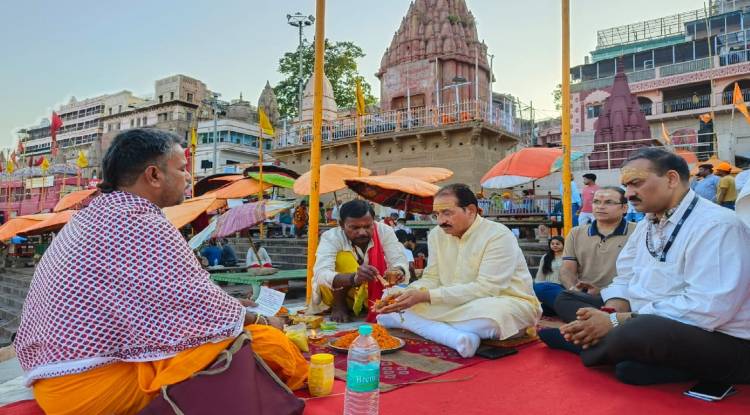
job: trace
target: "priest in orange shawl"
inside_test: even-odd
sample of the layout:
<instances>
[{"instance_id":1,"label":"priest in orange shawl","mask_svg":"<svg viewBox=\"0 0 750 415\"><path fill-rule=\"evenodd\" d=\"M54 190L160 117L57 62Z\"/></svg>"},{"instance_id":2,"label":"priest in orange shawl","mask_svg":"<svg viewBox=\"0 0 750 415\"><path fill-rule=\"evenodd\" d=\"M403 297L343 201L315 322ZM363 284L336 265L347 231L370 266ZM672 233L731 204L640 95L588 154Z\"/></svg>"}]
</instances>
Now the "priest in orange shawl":
<instances>
[{"instance_id":1,"label":"priest in orange shawl","mask_svg":"<svg viewBox=\"0 0 750 415\"><path fill-rule=\"evenodd\" d=\"M28 385L32 386L37 403L47 414L135 414L145 407L162 387L189 379L191 375L206 368L244 330L250 333L254 350L291 389L301 388L306 378L308 365L298 350L278 328L280 324L276 318L247 312L244 304L228 295L211 282L178 230L166 218L160 209L181 203L190 180L179 136L153 129L132 129L121 133L115 138L103 161L102 195L93 200L89 207L76 214L54 240L37 267L24 308L15 346Z\"/></svg>"},{"instance_id":2,"label":"priest in orange shawl","mask_svg":"<svg viewBox=\"0 0 750 415\"><path fill-rule=\"evenodd\" d=\"M384 288L383 283L387 285L403 281L409 267L403 248L391 227L374 220L375 215L369 204L362 200L353 200L342 205L339 210L339 226L331 229L322 234L316 255L313 280L313 311L331 306L331 320L342 322L349 321L352 313L357 317L364 309L368 310L367 322L375 322L375 315L372 305L382 297Z\"/></svg>"}]
</instances>

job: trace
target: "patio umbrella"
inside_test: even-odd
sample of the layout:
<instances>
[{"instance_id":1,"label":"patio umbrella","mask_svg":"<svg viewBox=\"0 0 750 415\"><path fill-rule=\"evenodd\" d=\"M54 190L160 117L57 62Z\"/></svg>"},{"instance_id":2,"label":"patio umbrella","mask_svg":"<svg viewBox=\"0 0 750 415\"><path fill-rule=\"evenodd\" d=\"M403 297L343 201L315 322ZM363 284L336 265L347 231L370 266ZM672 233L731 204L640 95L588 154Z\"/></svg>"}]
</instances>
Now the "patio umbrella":
<instances>
[{"instance_id":1,"label":"patio umbrella","mask_svg":"<svg viewBox=\"0 0 750 415\"><path fill-rule=\"evenodd\" d=\"M263 168L264 176L268 173L273 173L287 176L293 179L296 179L300 177L300 174L290 169L272 164L264 163ZM250 173L255 173L259 172L259 165L254 165L246 168L243 172L243 174L247 175Z\"/></svg>"},{"instance_id":2,"label":"patio umbrella","mask_svg":"<svg viewBox=\"0 0 750 415\"><path fill-rule=\"evenodd\" d=\"M358 177L357 170L357 166L338 164L325 164L320 167L320 194L325 194L341 190L347 187L345 180ZM310 195L310 187L311 177L310 170L301 176L295 181L293 189L296 194L301 195ZM362 167L362 176L370 176L371 170Z\"/></svg>"},{"instance_id":3,"label":"patio umbrella","mask_svg":"<svg viewBox=\"0 0 750 415\"><path fill-rule=\"evenodd\" d=\"M218 189L204 194L204 196L213 197L219 199L239 199L256 195L260 189L260 184L257 180L250 178L243 178L232 182ZM268 183L264 183L263 188L265 190L272 187L272 185Z\"/></svg>"},{"instance_id":4,"label":"patio umbrella","mask_svg":"<svg viewBox=\"0 0 750 415\"><path fill-rule=\"evenodd\" d=\"M241 174L225 173L220 173L214 175L208 176L196 182L194 187L195 195L199 196L211 191L217 189L241 179L245 177Z\"/></svg>"},{"instance_id":5,"label":"patio umbrella","mask_svg":"<svg viewBox=\"0 0 750 415\"><path fill-rule=\"evenodd\" d=\"M206 227L197 234L189 240L188 244L192 250L198 249L204 242L210 238L212 233L215 231L217 222L218 216L214 216Z\"/></svg>"},{"instance_id":6,"label":"patio umbrella","mask_svg":"<svg viewBox=\"0 0 750 415\"><path fill-rule=\"evenodd\" d=\"M216 228L210 236L214 238L220 238L254 226L269 218L276 216L281 212L292 207L293 203L278 201L265 201L261 203L248 203L230 209L219 217L216 223Z\"/></svg>"},{"instance_id":7,"label":"patio umbrella","mask_svg":"<svg viewBox=\"0 0 750 415\"><path fill-rule=\"evenodd\" d=\"M179 205L168 207L163 209L163 212L169 221L178 229L179 229L196 219L201 214L207 211L213 210L212 207L217 201L217 199L213 197L207 197L203 196L198 198L190 199Z\"/></svg>"},{"instance_id":8,"label":"patio umbrella","mask_svg":"<svg viewBox=\"0 0 750 415\"><path fill-rule=\"evenodd\" d=\"M28 215L12 218L0 227L0 241L5 241L10 239L26 229L53 216L53 213L48 213L46 214L40 214Z\"/></svg>"},{"instance_id":9,"label":"patio umbrella","mask_svg":"<svg viewBox=\"0 0 750 415\"><path fill-rule=\"evenodd\" d=\"M551 148L533 147L531 148L524 148L504 158L489 170L482 178L480 182L483 188L493 188L497 189L508 188L524 184L544 177L550 174L553 165L557 159L563 155L562 149L556 148Z\"/></svg>"},{"instance_id":10,"label":"patio umbrella","mask_svg":"<svg viewBox=\"0 0 750 415\"><path fill-rule=\"evenodd\" d=\"M406 168L402 168L387 175L396 176L412 177L430 183L435 183L446 180L453 176L453 171L444 168L432 167L408 167Z\"/></svg>"},{"instance_id":11,"label":"patio umbrella","mask_svg":"<svg viewBox=\"0 0 750 415\"><path fill-rule=\"evenodd\" d=\"M296 180L288 176L276 173L263 173L263 180L264 184L270 184L276 187L287 188L292 188ZM260 173L252 172L247 174L249 177L259 181L260 179Z\"/></svg>"},{"instance_id":12,"label":"patio umbrella","mask_svg":"<svg viewBox=\"0 0 750 415\"><path fill-rule=\"evenodd\" d=\"M91 197L98 192L98 189L85 189L83 190L75 191L70 193L66 195L62 198L58 202L53 209L53 212L58 212L66 210L76 206L76 205L81 204L87 199Z\"/></svg>"},{"instance_id":13,"label":"patio umbrella","mask_svg":"<svg viewBox=\"0 0 750 415\"><path fill-rule=\"evenodd\" d=\"M33 225L18 233L22 236L27 236L41 234L49 232L54 232L58 231L64 227L74 215L79 212L76 210L67 210L53 214L48 218Z\"/></svg>"},{"instance_id":14,"label":"patio umbrella","mask_svg":"<svg viewBox=\"0 0 750 415\"><path fill-rule=\"evenodd\" d=\"M711 164L715 170L718 165L724 161L719 159L714 155L707 160L703 162L697 164L691 171L691 175L696 175L698 171L699 164ZM743 170L739 168L730 163L732 169L731 172L732 175L736 175Z\"/></svg>"},{"instance_id":15,"label":"patio umbrella","mask_svg":"<svg viewBox=\"0 0 750 415\"><path fill-rule=\"evenodd\" d=\"M433 198L440 188L436 185L411 177L385 175L387 176L373 176L350 179L346 180L346 185L364 198L378 204L400 210L417 213L428 214L433 212Z\"/></svg>"}]
</instances>

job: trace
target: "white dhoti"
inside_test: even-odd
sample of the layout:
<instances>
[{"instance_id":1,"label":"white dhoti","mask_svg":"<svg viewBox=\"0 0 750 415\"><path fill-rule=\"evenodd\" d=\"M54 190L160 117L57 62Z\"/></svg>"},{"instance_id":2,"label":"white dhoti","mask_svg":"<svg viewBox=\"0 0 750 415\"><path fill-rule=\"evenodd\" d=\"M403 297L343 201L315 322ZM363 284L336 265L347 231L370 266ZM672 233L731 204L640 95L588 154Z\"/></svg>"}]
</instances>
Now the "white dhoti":
<instances>
[{"instance_id":1,"label":"white dhoti","mask_svg":"<svg viewBox=\"0 0 750 415\"><path fill-rule=\"evenodd\" d=\"M448 323L426 319L408 310L401 314L397 313L382 314L377 317L378 323L387 328L393 328L406 329L427 339L452 348L465 358L472 357L475 353L480 344L481 339L495 339L500 338L500 328L494 320L487 318L482 318Z\"/></svg>"}]
</instances>

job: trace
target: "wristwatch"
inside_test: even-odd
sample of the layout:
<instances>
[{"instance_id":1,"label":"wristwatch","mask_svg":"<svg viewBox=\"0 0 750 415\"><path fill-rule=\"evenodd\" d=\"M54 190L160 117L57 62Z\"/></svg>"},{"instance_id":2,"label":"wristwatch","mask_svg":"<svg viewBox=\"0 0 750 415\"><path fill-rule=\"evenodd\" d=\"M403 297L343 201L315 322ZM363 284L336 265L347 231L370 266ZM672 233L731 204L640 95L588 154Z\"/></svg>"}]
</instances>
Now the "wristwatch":
<instances>
[{"instance_id":1,"label":"wristwatch","mask_svg":"<svg viewBox=\"0 0 750 415\"><path fill-rule=\"evenodd\" d=\"M617 314L615 313L611 313L610 315L609 313L609 318L612 324L613 328L615 328L619 326L619 322L617 318Z\"/></svg>"}]
</instances>

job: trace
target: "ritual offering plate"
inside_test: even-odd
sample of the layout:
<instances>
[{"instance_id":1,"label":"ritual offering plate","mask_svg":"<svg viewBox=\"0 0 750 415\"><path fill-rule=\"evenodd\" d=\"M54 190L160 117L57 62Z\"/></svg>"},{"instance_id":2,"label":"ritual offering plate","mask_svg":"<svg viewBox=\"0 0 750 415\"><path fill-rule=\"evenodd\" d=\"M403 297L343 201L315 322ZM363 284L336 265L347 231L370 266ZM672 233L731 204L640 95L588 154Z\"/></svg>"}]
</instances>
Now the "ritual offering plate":
<instances>
[{"instance_id":1,"label":"ritual offering plate","mask_svg":"<svg viewBox=\"0 0 750 415\"><path fill-rule=\"evenodd\" d=\"M372 335L378 343L381 350L381 354L386 354L393 353L403 348L407 343L402 339L397 337L391 336L385 328L377 324L372 325L373 330ZM336 352L347 353L352 343L359 335L357 330L352 330L340 337L329 339L328 346Z\"/></svg>"}]
</instances>

